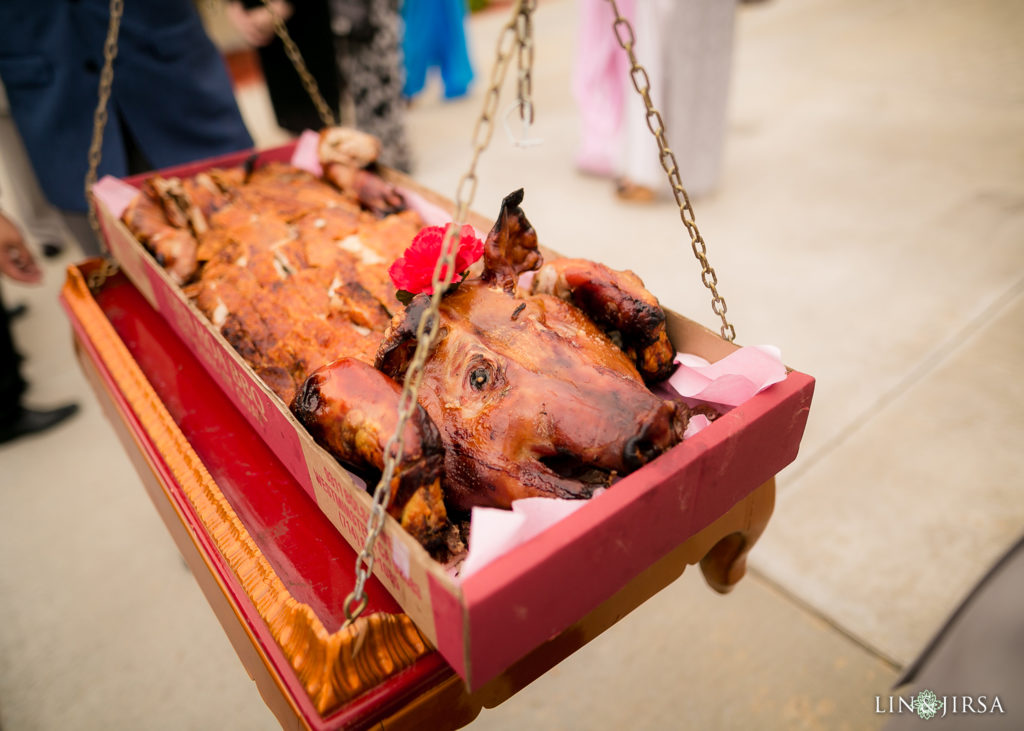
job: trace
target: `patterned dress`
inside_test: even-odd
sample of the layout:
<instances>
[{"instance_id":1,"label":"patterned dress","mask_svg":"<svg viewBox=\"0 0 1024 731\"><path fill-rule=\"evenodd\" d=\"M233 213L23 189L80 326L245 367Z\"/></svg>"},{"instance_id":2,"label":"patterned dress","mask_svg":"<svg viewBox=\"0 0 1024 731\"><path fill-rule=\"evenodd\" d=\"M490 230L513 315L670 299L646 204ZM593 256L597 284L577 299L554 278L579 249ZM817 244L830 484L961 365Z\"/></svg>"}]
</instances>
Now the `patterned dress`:
<instances>
[{"instance_id":1,"label":"patterned dress","mask_svg":"<svg viewBox=\"0 0 1024 731\"><path fill-rule=\"evenodd\" d=\"M404 76L401 50L399 0L366 0L368 11L368 23L373 29L368 38L363 34L335 34L336 55L346 97L354 108L354 127L380 138L382 145L380 163L408 173L412 162L404 124L405 103L402 94Z\"/></svg>"}]
</instances>

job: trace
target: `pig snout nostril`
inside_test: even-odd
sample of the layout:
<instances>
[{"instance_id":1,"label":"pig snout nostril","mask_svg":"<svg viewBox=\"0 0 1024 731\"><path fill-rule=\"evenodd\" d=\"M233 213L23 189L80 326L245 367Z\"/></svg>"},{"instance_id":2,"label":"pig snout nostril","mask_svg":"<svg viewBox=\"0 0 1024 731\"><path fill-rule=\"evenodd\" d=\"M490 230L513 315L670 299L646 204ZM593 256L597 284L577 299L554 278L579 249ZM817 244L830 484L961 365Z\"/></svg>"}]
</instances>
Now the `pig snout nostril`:
<instances>
[{"instance_id":1,"label":"pig snout nostril","mask_svg":"<svg viewBox=\"0 0 1024 731\"><path fill-rule=\"evenodd\" d=\"M305 424L308 418L317 412L321 404L321 393L318 380L314 378L310 378L301 385L299 390L293 399L291 406L292 412Z\"/></svg>"},{"instance_id":2,"label":"pig snout nostril","mask_svg":"<svg viewBox=\"0 0 1024 731\"><path fill-rule=\"evenodd\" d=\"M623 458L626 465L631 469L639 468L648 462L655 456L657 451L652 443L643 436L634 436L625 443L623 454Z\"/></svg>"}]
</instances>

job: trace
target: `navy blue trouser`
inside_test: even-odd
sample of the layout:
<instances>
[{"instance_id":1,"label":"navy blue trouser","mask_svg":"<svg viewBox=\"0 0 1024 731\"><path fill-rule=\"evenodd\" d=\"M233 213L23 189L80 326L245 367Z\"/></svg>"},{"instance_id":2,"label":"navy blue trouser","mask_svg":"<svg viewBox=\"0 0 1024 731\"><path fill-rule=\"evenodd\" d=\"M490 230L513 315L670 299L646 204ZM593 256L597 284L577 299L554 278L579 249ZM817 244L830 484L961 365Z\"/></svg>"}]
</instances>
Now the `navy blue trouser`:
<instances>
[{"instance_id":1,"label":"navy blue trouser","mask_svg":"<svg viewBox=\"0 0 1024 731\"><path fill-rule=\"evenodd\" d=\"M26 388L26 384L21 376L20 367L21 357L15 348L11 333L10 321L6 309L0 297L0 425L10 424L17 416L21 407L21 398Z\"/></svg>"}]
</instances>

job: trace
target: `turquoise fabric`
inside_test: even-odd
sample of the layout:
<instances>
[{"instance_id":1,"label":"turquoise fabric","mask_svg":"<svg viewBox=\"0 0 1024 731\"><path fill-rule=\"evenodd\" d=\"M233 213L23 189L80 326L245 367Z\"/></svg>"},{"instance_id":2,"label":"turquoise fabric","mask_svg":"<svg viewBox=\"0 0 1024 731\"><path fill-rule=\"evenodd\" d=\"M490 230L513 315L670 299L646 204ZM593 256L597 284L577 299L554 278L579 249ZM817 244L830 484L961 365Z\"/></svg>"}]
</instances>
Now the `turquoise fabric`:
<instances>
[{"instance_id":1,"label":"turquoise fabric","mask_svg":"<svg viewBox=\"0 0 1024 731\"><path fill-rule=\"evenodd\" d=\"M435 68L439 69L444 88L443 94L446 99L460 98L466 94L474 74L468 51L465 30L466 7L465 0L403 0L402 15L404 25L403 48L406 77L403 92L407 98L412 98L421 92L426 84L428 73Z\"/></svg>"}]
</instances>

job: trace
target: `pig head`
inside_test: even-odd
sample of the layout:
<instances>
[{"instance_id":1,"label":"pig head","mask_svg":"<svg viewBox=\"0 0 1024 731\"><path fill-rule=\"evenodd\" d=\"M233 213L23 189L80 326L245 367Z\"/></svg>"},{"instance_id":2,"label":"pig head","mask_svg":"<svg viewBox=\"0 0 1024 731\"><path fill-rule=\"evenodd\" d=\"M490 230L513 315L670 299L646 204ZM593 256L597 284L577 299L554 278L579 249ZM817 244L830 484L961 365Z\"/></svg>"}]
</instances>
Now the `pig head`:
<instances>
[{"instance_id":1,"label":"pig head","mask_svg":"<svg viewBox=\"0 0 1024 731\"><path fill-rule=\"evenodd\" d=\"M519 286L521 273L542 266L535 233L520 208L522 190L504 199L499 218L485 245L483 274L463 282L441 300L438 335L426 361L418 400L443 455L443 495L448 509L464 512L474 506L509 507L514 500L526 497L588 498L595 490L640 467L680 441L688 419L687 407L655 396L644 382L669 374L674 353L664 333L664 313L636 276L579 260L557 260L539 270L528 290ZM379 348L375 363L376 377L401 383L415 350L417 326L430 298L419 294L393 320ZM341 417L323 404L331 371L351 371L350 364L331 364L309 378L292 405L301 420ZM398 475L417 474L417 482L431 481L411 464L398 470ZM328 446L345 462L345 444ZM382 407L393 414L397 398ZM375 421L394 419L382 412Z\"/></svg>"},{"instance_id":2,"label":"pig head","mask_svg":"<svg viewBox=\"0 0 1024 731\"><path fill-rule=\"evenodd\" d=\"M444 444L445 494L449 506L464 511L475 505L509 508L514 499L536 496L568 498L588 498L597 486L609 486L616 476L627 474L680 441L686 418L676 405L653 396L624 352L572 305L551 295L513 296L478 279L464 284L443 300L439 338L426 363L419 401L439 430ZM378 353L376 367L396 380L402 380L410 352L406 338L414 335L419 313L427 306L425 296L421 302L413 301Z\"/></svg>"}]
</instances>

